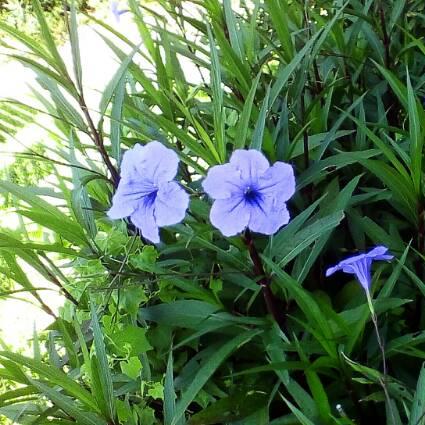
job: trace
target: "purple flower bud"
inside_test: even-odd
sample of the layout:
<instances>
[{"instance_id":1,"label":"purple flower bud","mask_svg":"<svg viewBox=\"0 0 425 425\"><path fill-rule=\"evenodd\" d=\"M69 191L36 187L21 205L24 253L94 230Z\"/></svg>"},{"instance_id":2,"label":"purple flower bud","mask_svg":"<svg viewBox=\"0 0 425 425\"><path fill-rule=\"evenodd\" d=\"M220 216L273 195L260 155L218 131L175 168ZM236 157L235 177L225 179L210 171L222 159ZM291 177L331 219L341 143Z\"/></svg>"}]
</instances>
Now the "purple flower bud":
<instances>
[{"instance_id":1,"label":"purple flower bud","mask_svg":"<svg viewBox=\"0 0 425 425\"><path fill-rule=\"evenodd\" d=\"M387 254L388 248L381 246L377 246L369 252L351 257L341 261L336 266L328 268L326 272L326 277L327 277L340 270L346 273L354 274L366 292L369 292L372 279L371 276L371 265L373 260L390 260L395 257L393 255Z\"/></svg>"}]
</instances>

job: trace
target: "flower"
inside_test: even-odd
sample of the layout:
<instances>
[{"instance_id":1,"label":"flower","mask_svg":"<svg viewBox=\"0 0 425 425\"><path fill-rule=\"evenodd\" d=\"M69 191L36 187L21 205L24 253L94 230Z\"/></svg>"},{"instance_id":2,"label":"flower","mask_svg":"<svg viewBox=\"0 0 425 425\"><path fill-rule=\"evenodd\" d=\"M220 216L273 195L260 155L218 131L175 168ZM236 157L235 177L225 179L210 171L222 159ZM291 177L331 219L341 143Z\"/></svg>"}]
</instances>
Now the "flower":
<instances>
[{"instance_id":1,"label":"flower","mask_svg":"<svg viewBox=\"0 0 425 425\"><path fill-rule=\"evenodd\" d=\"M112 207L107 213L110 218L115 219L130 217L135 226L140 230L143 237L154 243L159 243L159 227L175 224L183 220L187 208L189 204L189 196L176 181L172 181L177 173L179 158L174 151L165 147L157 141L153 141L144 146L137 144L124 154L121 166L121 178L117 190L112 199Z\"/></svg>"},{"instance_id":2,"label":"flower","mask_svg":"<svg viewBox=\"0 0 425 425\"><path fill-rule=\"evenodd\" d=\"M202 184L203 188L208 195L215 200L210 211L210 219L212 224L221 231L224 236L233 236L248 227L252 231L268 235L274 234L281 226L289 222L289 214L285 202L292 196L295 190L295 180L292 166L283 162L276 162L272 167L261 152L254 150L235 150L231 157L229 163L215 166L211 168Z\"/></svg>"},{"instance_id":3,"label":"flower","mask_svg":"<svg viewBox=\"0 0 425 425\"><path fill-rule=\"evenodd\" d=\"M336 266L328 268L326 272L326 278L337 271L341 270L346 273L353 274L356 276L359 282L368 294L371 283L371 265L373 260L391 260L394 255L386 254L388 250L385 246L377 246L369 252L351 257L341 261Z\"/></svg>"},{"instance_id":4,"label":"flower","mask_svg":"<svg viewBox=\"0 0 425 425\"><path fill-rule=\"evenodd\" d=\"M119 2L116 0L111 0L110 3L110 11L111 13L114 17L116 22L119 23L120 21L120 16L125 13L129 11L127 10L120 10L119 7Z\"/></svg>"}]
</instances>

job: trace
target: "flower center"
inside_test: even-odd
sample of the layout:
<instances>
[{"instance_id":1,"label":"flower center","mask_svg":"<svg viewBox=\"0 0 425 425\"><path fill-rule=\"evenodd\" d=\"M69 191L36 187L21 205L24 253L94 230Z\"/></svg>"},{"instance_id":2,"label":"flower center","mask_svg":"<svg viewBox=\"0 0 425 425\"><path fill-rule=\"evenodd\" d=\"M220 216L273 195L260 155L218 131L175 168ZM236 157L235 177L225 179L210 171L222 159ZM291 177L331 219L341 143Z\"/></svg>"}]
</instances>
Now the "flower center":
<instances>
[{"instance_id":1,"label":"flower center","mask_svg":"<svg viewBox=\"0 0 425 425\"><path fill-rule=\"evenodd\" d=\"M259 192L254 188L250 186L249 186L245 189L244 194L244 200L250 204L257 204L261 196Z\"/></svg>"},{"instance_id":2,"label":"flower center","mask_svg":"<svg viewBox=\"0 0 425 425\"><path fill-rule=\"evenodd\" d=\"M158 190L155 190L145 196L145 202L146 206L151 206L154 202L157 196L157 194Z\"/></svg>"}]
</instances>

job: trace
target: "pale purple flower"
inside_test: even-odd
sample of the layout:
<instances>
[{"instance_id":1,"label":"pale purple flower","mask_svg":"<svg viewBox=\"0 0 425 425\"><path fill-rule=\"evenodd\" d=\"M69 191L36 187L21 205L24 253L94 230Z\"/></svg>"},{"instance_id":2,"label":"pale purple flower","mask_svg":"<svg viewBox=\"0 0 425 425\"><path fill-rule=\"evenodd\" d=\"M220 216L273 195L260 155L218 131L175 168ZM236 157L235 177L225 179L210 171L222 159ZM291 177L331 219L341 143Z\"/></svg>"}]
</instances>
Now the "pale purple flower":
<instances>
[{"instance_id":1,"label":"pale purple flower","mask_svg":"<svg viewBox=\"0 0 425 425\"><path fill-rule=\"evenodd\" d=\"M187 208L189 204L189 196L185 191L174 179L177 173L179 160L178 155L172 150L167 148L157 141L153 141L144 146L137 144L131 149L125 152L121 166L121 178L117 190L112 199L112 206L107 215L113 219L129 217L135 226L140 230L143 237L154 243L159 243L159 227L176 224L183 220Z\"/></svg>"},{"instance_id":2,"label":"pale purple flower","mask_svg":"<svg viewBox=\"0 0 425 425\"><path fill-rule=\"evenodd\" d=\"M369 252L351 257L341 261L336 266L328 268L326 272L326 277L327 277L340 270L346 273L354 274L366 292L369 292L372 279L371 274L371 265L373 260L391 260L394 256L387 253L388 249L384 246L377 246Z\"/></svg>"},{"instance_id":3,"label":"pale purple flower","mask_svg":"<svg viewBox=\"0 0 425 425\"><path fill-rule=\"evenodd\" d=\"M292 166L283 162L277 162L271 167L265 156L257 150L235 150L231 157L229 163L212 167L209 171L202 185L206 193L215 200L210 211L210 221L225 236L233 236L247 228L254 232L270 235L274 234L281 226L289 222L289 214L285 203L295 192L295 180Z\"/></svg>"},{"instance_id":4,"label":"pale purple flower","mask_svg":"<svg viewBox=\"0 0 425 425\"><path fill-rule=\"evenodd\" d=\"M129 11L130 10L124 9L126 10L120 10L119 7L119 1L115 0L111 0L110 3L110 9L111 13L114 17L117 23L121 22L120 21L120 16L125 13Z\"/></svg>"}]
</instances>

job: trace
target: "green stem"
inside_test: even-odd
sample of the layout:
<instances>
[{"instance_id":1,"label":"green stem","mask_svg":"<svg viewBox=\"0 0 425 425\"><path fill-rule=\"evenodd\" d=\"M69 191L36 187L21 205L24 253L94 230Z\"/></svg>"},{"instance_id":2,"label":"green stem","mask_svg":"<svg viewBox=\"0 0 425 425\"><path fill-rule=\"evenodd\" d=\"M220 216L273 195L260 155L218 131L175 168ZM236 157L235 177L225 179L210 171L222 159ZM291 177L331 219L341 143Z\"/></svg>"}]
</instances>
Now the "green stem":
<instances>
[{"instance_id":1,"label":"green stem","mask_svg":"<svg viewBox=\"0 0 425 425\"><path fill-rule=\"evenodd\" d=\"M378 325L378 321L377 317L369 290L367 288L366 292L366 296L368 304L369 309L371 314L371 318L375 329L378 345L380 349L382 358L383 368L383 378L379 378L379 382L384 392L385 397L391 417L392 422L394 425L396 424L395 419L387 386L387 368L385 351L385 347L380 334Z\"/></svg>"}]
</instances>

